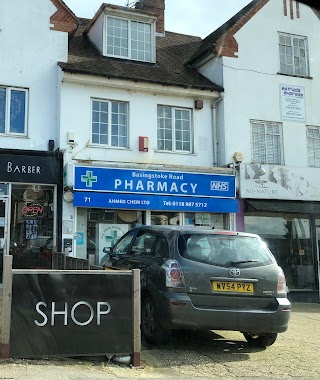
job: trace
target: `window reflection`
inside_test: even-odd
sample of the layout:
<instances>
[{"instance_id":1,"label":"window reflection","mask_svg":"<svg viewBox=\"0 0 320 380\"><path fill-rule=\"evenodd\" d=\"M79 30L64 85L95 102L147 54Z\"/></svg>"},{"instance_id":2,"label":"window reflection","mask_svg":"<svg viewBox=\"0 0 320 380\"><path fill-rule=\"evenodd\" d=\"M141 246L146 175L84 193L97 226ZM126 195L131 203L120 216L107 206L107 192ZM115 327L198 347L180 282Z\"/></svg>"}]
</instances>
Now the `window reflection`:
<instances>
[{"instance_id":1,"label":"window reflection","mask_svg":"<svg viewBox=\"0 0 320 380\"><path fill-rule=\"evenodd\" d=\"M279 216L269 214L265 215L245 216L245 231L258 234L266 241L270 249L285 273L289 289L315 289L314 259L311 235L310 226L310 220L304 216L292 214L286 214Z\"/></svg>"}]
</instances>

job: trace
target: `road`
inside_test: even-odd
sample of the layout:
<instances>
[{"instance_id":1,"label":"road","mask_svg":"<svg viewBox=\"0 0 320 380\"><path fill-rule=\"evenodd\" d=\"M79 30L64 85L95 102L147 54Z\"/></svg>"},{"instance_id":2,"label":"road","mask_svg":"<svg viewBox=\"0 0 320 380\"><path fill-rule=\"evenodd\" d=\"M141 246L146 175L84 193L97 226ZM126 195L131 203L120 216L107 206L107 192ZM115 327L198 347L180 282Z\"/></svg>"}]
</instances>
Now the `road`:
<instances>
[{"instance_id":1,"label":"road","mask_svg":"<svg viewBox=\"0 0 320 380\"><path fill-rule=\"evenodd\" d=\"M320 379L320 304L294 304L291 318L287 332L280 334L275 344L267 349L261 349L253 348L243 340L242 334L235 332L227 332L175 334L168 345L159 348L143 345L142 356L142 368L133 368L108 362L106 358L71 359L67 358L56 360L51 359L43 360L12 360L0 362L0 379L29 380L51 380L120 379L174 379L185 380L195 379L199 380L216 379L291 379L295 378L304 379Z\"/></svg>"}]
</instances>

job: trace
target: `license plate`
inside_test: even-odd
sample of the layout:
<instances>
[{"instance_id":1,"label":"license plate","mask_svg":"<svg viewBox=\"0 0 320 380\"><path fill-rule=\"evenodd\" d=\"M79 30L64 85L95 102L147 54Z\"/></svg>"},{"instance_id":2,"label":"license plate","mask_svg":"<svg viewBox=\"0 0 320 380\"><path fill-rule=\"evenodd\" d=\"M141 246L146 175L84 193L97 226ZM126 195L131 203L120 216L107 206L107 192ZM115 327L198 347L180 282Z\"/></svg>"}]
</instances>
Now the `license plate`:
<instances>
[{"instance_id":1,"label":"license plate","mask_svg":"<svg viewBox=\"0 0 320 380\"><path fill-rule=\"evenodd\" d=\"M214 291L219 292L227 292L246 293L253 293L254 291L253 283L236 282L218 281L213 281L212 283L213 289Z\"/></svg>"}]
</instances>

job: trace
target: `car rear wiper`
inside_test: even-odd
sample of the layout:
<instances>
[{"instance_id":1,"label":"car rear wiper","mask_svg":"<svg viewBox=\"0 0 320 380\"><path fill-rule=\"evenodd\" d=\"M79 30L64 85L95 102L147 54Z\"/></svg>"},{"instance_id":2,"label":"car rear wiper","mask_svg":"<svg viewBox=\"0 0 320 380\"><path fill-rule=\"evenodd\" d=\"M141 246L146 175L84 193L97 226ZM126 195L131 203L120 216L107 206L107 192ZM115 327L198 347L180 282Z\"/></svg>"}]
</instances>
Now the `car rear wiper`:
<instances>
[{"instance_id":1,"label":"car rear wiper","mask_svg":"<svg viewBox=\"0 0 320 380\"><path fill-rule=\"evenodd\" d=\"M231 264L234 265L232 264L236 264L249 263L258 262L260 261L256 259L254 260L248 260L236 261L232 261Z\"/></svg>"}]
</instances>

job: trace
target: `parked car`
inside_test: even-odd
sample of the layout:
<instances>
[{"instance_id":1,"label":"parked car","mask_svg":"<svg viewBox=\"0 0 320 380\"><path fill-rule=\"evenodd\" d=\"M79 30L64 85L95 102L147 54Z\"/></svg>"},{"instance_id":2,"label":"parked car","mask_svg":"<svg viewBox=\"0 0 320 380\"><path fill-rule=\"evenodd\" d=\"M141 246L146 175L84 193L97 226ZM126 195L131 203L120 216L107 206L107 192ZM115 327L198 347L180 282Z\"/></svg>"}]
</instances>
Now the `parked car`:
<instances>
[{"instance_id":1,"label":"parked car","mask_svg":"<svg viewBox=\"0 0 320 380\"><path fill-rule=\"evenodd\" d=\"M287 330L291 307L287 294L287 288L284 274L267 246L258 235L238 232L209 230L202 228L158 225L136 227L125 234L101 260L101 265L108 268L141 269L141 326L142 334L148 342L158 344L164 343L168 339L170 331L174 329L206 330L230 330L242 332L247 341L256 345L266 347L276 342L277 334Z\"/></svg>"}]
</instances>

